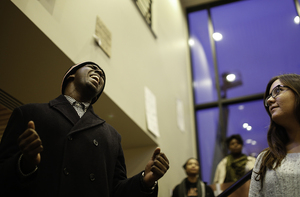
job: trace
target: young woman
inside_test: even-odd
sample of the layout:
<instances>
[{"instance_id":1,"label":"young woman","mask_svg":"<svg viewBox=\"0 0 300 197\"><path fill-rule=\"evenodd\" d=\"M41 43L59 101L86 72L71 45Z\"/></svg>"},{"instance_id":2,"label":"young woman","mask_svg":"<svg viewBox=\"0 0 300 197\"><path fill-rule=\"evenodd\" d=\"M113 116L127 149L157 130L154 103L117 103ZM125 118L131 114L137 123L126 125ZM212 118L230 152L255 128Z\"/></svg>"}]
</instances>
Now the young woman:
<instances>
[{"instance_id":1,"label":"young woman","mask_svg":"<svg viewBox=\"0 0 300 197\"><path fill-rule=\"evenodd\" d=\"M294 74L285 74L274 77L270 80L267 86L264 97L264 104L271 120L267 136L269 147L259 154L252 175L249 193L249 197L258 196L270 196L274 197L281 196L300 196L300 124L300 75Z\"/></svg>"}]
</instances>

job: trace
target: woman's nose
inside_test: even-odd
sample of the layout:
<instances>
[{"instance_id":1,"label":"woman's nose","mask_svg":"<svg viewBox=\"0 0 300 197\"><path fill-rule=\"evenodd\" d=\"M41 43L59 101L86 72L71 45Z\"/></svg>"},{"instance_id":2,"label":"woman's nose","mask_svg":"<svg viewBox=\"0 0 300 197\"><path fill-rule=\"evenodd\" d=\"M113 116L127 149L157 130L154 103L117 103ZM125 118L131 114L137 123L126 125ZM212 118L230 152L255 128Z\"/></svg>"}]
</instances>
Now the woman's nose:
<instances>
[{"instance_id":1,"label":"woman's nose","mask_svg":"<svg viewBox=\"0 0 300 197\"><path fill-rule=\"evenodd\" d=\"M272 103L275 102L275 99L271 96L272 97L268 98L267 103L269 107L271 102Z\"/></svg>"}]
</instances>

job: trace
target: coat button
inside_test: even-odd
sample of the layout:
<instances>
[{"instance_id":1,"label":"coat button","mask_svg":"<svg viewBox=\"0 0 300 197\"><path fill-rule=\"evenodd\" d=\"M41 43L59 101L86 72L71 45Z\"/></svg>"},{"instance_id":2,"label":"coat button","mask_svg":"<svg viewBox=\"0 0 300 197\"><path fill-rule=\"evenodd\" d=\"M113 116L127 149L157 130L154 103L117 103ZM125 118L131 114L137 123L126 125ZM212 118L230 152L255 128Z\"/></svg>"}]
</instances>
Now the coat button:
<instances>
[{"instance_id":1,"label":"coat button","mask_svg":"<svg viewBox=\"0 0 300 197\"><path fill-rule=\"evenodd\" d=\"M95 146L98 146L98 142L95 138L93 141L93 142Z\"/></svg>"},{"instance_id":2,"label":"coat button","mask_svg":"<svg viewBox=\"0 0 300 197\"><path fill-rule=\"evenodd\" d=\"M64 168L63 171L65 175L69 175L69 171L68 173L67 168Z\"/></svg>"},{"instance_id":3,"label":"coat button","mask_svg":"<svg viewBox=\"0 0 300 197\"><path fill-rule=\"evenodd\" d=\"M74 139L70 136L68 136L68 140L71 141Z\"/></svg>"},{"instance_id":4,"label":"coat button","mask_svg":"<svg viewBox=\"0 0 300 197\"><path fill-rule=\"evenodd\" d=\"M91 181L95 181L95 176L92 172L90 175L90 179Z\"/></svg>"}]
</instances>

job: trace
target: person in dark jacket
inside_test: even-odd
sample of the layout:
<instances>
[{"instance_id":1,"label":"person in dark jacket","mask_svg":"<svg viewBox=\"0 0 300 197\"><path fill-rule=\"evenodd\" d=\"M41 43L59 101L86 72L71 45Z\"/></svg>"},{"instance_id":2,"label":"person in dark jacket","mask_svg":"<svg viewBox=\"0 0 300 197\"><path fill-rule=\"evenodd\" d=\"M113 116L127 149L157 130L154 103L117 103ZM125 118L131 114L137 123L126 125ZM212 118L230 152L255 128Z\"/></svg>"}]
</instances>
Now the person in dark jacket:
<instances>
[{"instance_id":1,"label":"person in dark jacket","mask_svg":"<svg viewBox=\"0 0 300 197\"><path fill-rule=\"evenodd\" d=\"M193 158L189 158L183 166L187 175L187 177L179 184L174 188L172 197L214 197L214 193L211 187L209 186L204 182L199 179L199 163L197 159Z\"/></svg>"},{"instance_id":2,"label":"person in dark jacket","mask_svg":"<svg viewBox=\"0 0 300 197\"><path fill-rule=\"evenodd\" d=\"M68 196L90 197L94 196L109 197L156 197L158 190L157 181L166 173L169 167L169 162L165 154L161 152L160 148L155 149L152 157L146 165L145 169L131 178L127 178L125 161L121 143L121 136L115 129L94 113L92 105L97 101L103 91L105 84L105 73L95 62L84 62L73 66L67 71L63 78L61 90L62 94L48 103L24 105L15 109L12 114L3 135L0 145L0 197L19 196L25 197Z\"/></svg>"}]
</instances>

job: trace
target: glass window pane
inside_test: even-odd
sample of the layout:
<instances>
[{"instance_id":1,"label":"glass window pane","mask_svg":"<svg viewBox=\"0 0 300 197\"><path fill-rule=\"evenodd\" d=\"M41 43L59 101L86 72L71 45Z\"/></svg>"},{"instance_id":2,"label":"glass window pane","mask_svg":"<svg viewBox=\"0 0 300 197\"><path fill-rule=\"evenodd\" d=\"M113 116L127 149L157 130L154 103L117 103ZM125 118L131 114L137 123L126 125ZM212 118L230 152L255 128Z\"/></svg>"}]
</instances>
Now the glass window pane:
<instances>
[{"instance_id":1,"label":"glass window pane","mask_svg":"<svg viewBox=\"0 0 300 197\"><path fill-rule=\"evenodd\" d=\"M224 97L230 98L249 95L264 92L265 86L270 78L276 75L284 73L296 73L300 74L300 31L299 24L294 23L294 19L297 14L296 11L294 1L270 0L253 0L249 1L241 1L220 6L211 9L211 14L215 32L221 33L224 38L220 41L216 42L216 48L218 67L219 67L220 83L224 78L221 74L235 73L237 77L238 83L228 86L225 82L221 84L225 87Z\"/></svg>"},{"instance_id":2,"label":"glass window pane","mask_svg":"<svg viewBox=\"0 0 300 197\"><path fill-rule=\"evenodd\" d=\"M196 12L190 13L188 16L190 36L190 44L191 54L191 58L193 77L194 92L195 104L200 104L208 102L217 101L217 95L215 85L215 78L214 67L212 58L212 54L209 37L208 30L208 17L207 10L203 10Z\"/></svg>"},{"instance_id":3,"label":"glass window pane","mask_svg":"<svg viewBox=\"0 0 300 197\"><path fill-rule=\"evenodd\" d=\"M267 113L263 105L263 100L257 100L259 101L246 102L244 103L234 104L227 106L227 111L225 107L224 113L228 116L225 115L225 121L227 121L227 137L234 134L240 134L244 141L243 152L244 154L249 155L256 157L262 150L268 147L267 138L267 134L268 126L270 122L270 118ZM228 117L228 120L226 120L226 117Z\"/></svg>"},{"instance_id":4,"label":"glass window pane","mask_svg":"<svg viewBox=\"0 0 300 197\"><path fill-rule=\"evenodd\" d=\"M201 165L201 170L202 180L208 183L212 182L211 181L211 177L213 176L212 172L214 169L213 170L213 165L215 153L215 147L217 135L219 127L218 122L219 124L218 118L219 120L219 112L218 108L209 108L211 109L200 110L196 112L197 126L197 134L199 147L199 152L201 160L200 159Z\"/></svg>"}]
</instances>

